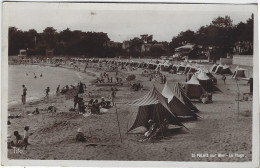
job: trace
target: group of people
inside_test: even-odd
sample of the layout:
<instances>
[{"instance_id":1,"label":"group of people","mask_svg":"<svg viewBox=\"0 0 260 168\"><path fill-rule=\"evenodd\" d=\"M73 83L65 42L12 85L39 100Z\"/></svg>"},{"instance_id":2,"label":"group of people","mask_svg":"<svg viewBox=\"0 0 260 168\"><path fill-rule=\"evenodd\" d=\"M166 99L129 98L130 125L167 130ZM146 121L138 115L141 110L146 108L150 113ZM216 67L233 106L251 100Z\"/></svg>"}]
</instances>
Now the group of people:
<instances>
[{"instance_id":1,"label":"group of people","mask_svg":"<svg viewBox=\"0 0 260 168\"><path fill-rule=\"evenodd\" d=\"M79 113L85 113L87 108L88 109L89 109L92 114L100 114L100 109L102 108L106 108L106 109L110 108L111 104L111 102L110 101L106 101L104 97L101 98L101 101L100 101L97 99L91 99L86 106L83 100L83 98L82 98L77 95L74 98L74 111L76 108L78 104L78 109Z\"/></svg>"},{"instance_id":2,"label":"group of people","mask_svg":"<svg viewBox=\"0 0 260 168\"><path fill-rule=\"evenodd\" d=\"M8 136L8 138L7 145L8 149L12 149L14 147L19 148L23 148L23 146L26 151L27 149L28 144L29 146L28 139L29 141L29 136L33 133L29 134L29 126L25 126L24 129L24 136L20 135L18 131L14 131L13 133L14 137L13 140L11 136Z\"/></svg>"},{"instance_id":3,"label":"group of people","mask_svg":"<svg viewBox=\"0 0 260 168\"><path fill-rule=\"evenodd\" d=\"M165 75L160 74L162 75L160 75L161 81L162 82L160 83L165 84L167 80Z\"/></svg>"},{"instance_id":4,"label":"group of people","mask_svg":"<svg viewBox=\"0 0 260 168\"><path fill-rule=\"evenodd\" d=\"M145 132L144 137L145 135L145 139L143 140L157 139L161 137L164 137L166 135L169 125L169 123L167 119L166 118L160 123L158 123L154 122L151 118L148 122L149 126L149 130Z\"/></svg>"},{"instance_id":5,"label":"group of people","mask_svg":"<svg viewBox=\"0 0 260 168\"><path fill-rule=\"evenodd\" d=\"M97 83L111 83L115 82L119 84L122 84L122 80L123 82L122 78L118 77L116 73L115 81L114 81L112 76L110 77L108 73L104 72L105 73L101 73L100 76L101 77L97 77L96 82Z\"/></svg>"},{"instance_id":6,"label":"group of people","mask_svg":"<svg viewBox=\"0 0 260 168\"><path fill-rule=\"evenodd\" d=\"M131 89L135 91L138 91L142 89L143 87L143 85L139 82L140 83L135 83L131 84Z\"/></svg>"}]
</instances>

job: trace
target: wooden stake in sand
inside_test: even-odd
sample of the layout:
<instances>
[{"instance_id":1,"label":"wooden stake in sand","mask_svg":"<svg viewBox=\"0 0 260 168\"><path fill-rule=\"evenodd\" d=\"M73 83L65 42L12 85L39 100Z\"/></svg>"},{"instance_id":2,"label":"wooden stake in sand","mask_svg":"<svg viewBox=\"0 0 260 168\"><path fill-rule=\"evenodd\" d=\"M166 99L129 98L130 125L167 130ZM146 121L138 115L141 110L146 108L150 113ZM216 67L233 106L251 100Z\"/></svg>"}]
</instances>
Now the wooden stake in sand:
<instances>
[{"instance_id":1,"label":"wooden stake in sand","mask_svg":"<svg viewBox=\"0 0 260 168\"><path fill-rule=\"evenodd\" d=\"M118 116L116 104L115 102L116 113L118 126L120 138L121 143L122 143L122 139L121 134L119 121Z\"/></svg>"},{"instance_id":2,"label":"wooden stake in sand","mask_svg":"<svg viewBox=\"0 0 260 168\"><path fill-rule=\"evenodd\" d=\"M238 112L237 116L239 117L239 106L240 96L239 98L240 93L238 83L237 84L238 79L236 79L236 81L238 92L238 100L237 98L238 104Z\"/></svg>"}]
</instances>

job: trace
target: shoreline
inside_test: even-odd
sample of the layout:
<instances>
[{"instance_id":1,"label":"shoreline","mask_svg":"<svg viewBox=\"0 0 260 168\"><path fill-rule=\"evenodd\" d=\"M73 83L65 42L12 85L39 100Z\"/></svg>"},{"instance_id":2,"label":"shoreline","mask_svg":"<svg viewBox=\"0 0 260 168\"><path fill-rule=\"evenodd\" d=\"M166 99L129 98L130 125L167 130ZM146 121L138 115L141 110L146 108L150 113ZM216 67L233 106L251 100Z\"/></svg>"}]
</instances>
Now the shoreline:
<instances>
[{"instance_id":1,"label":"shoreline","mask_svg":"<svg viewBox=\"0 0 260 168\"><path fill-rule=\"evenodd\" d=\"M40 66L49 67L54 68L52 67L64 69L71 71L73 71L84 74L85 77L84 77L81 79L70 84L73 85L74 85L78 83L78 81L81 81L87 85L87 87L90 86L91 83L89 82L93 81L98 74L97 72L92 71L88 70L85 72L80 71L76 71L69 67L63 66L50 66L54 64L37 64L33 63L35 64L31 64L29 65ZM39 97L31 96L33 97L28 97L26 101L26 104L31 103L35 103L39 101L41 101L45 99L44 97ZM8 109L11 108L21 105L23 105L21 101L22 100L10 100L12 101L8 101ZM49 94L49 98L57 96L58 95L54 92L53 92ZM92 78L94 79L86 80L86 79L88 78ZM12 65L15 66L17 65ZM85 76L86 75L88 76Z\"/></svg>"}]
</instances>

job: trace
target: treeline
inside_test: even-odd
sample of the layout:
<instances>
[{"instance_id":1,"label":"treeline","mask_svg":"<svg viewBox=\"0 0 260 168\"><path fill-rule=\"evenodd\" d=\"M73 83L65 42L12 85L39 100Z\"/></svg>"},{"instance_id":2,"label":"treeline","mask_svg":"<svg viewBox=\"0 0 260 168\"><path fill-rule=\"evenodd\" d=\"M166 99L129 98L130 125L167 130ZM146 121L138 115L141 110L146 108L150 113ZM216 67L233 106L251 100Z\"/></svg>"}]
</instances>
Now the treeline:
<instances>
[{"instance_id":1,"label":"treeline","mask_svg":"<svg viewBox=\"0 0 260 168\"><path fill-rule=\"evenodd\" d=\"M9 27L9 42L8 55L17 55L20 49L26 49L29 56L30 55L45 55L46 50L53 50L54 55L77 56L90 57L101 57L128 56L136 57L143 56L151 56L155 57L165 55L170 55L174 54L176 48L189 43L195 44L195 49L192 54L198 55L201 50L196 49L198 46L202 46L204 51L211 48L211 55L218 57L225 57L227 53L232 53L234 45L238 42L247 42L253 44L253 19L253 13L246 23L241 22L234 26L229 16L215 18L210 24L199 28L196 32L189 30L182 32L180 32L178 36L172 38L172 42L159 42L152 40L152 36L147 37L149 42L145 42L142 38L136 37L130 40L127 49L122 49L122 43L116 43L111 42L107 34L102 32L85 32L78 30L73 31L68 28L59 32L52 27L45 28L42 33L40 33L33 29L26 31L22 31L15 27ZM253 48L250 48L242 54L253 54Z\"/></svg>"},{"instance_id":2,"label":"treeline","mask_svg":"<svg viewBox=\"0 0 260 168\"><path fill-rule=\"evenodd\" d=\"M233 25L231 18L228 16L215 18L209 25L200 27L198 31L196 32L189 30L179 33L178 36L172 38L172 40L170 43L170 53L174 53L175 48L179 47L186 43L190 43L195 44L196 47L200 45L205 49L207 48L211 48L211 55L218 57L225 57L228 53L232 54L236 43L241 42L245 42L253 44L253 36L254 22L253 24L254 19L253 13L250 18L245 23L241 22L237 25ZM253 54L253 47L249 48L241 54ZM241 46L244 47L246 46Z\"/></svg>"},{"instance_id":3,"label":"treeline","mask_svg":"<svg viewBox=\"0 0 260 168\"><path fill-rule=\"evenodd\" d=\"M121 47L109 47L105 45L110 40L107 34L102 32L83 32L78 30L72 31L68 28L62 31L58 32L52 27L48 27L44 29L42 33L38 33L35 29L31 29L28 31L23 31L19 30L15 27L9 27L9 55L17 55L20 49L26 49L29 56L30 55L45 55L46 50L53 50L54 55L66 55L83 56L88 57L97 56L104 57L110 55L115 55L119 52L121 52Z\"/></svg>"}]
</instances>

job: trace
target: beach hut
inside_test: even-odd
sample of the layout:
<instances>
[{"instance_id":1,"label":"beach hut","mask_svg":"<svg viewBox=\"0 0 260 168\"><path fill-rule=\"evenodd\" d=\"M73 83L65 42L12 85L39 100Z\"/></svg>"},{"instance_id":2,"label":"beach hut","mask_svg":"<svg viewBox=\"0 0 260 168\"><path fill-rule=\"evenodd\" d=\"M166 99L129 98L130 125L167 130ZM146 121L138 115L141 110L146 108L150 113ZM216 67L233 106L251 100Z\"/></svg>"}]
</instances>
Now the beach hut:
<instances>
[{"instance_id":1,"label":"beach hut","mask_svg":"<svg viewBox=\"0 0 260 168\"><path fill-rule=\"evenodd\" d=\"M233 74L232 71L231 71L229 66L225 65L224 64L222 71L221 69L220 74L224 75L222 74L228 75L232 75Z\"/></svg>"},{"instance_id":2,"label":"beach hut","mask_svg":"<svg viewBox=\"0 0 260 168\"><path fill-rule=\"evenodd\" d=\"M149 129L149 125L148 122L151 118L154 122L159 123L161 123L164 119L168 119L169 124L179 126L184 126L170 109L168 105L167 98L165 98L154 86L144 97L133 101L127 104L134 106L138 106L138 112L135 120L133 124L129 130L128 129L128 133L133 130L139 127L144 127L148 129Z\"/></svg>"},{"instance_id":3,"label":"beach hut","mask_svg":"<svg viewBox=\"0 0 260 168\"><path fill-rule=\"evenodd\" d=\"M180 99L187 107L196 113L199 112L198 108L194 105L188 97L183 89L182 85L181 84L177 82L174 86L173 89L174 95Z\"/></svg>"},{"instance_id":4,"label":"beach hut","mask_svg":"<svg viewBox=\"0 0 260 168\"><path fill-rule=\"evenodd\" d=\"M245 71L247 71L247 69L240 68L237 66L232 76L232 78L246 78Z\"/></svg>"},{"instance_id":5,"label":"beach hut","mask_svg":"<svg viewBox=\"0 0 260 168\"><path fill-rule=\"evenodd\" d=\"M167 82L166 82L162 91L162 95L168 99L168 105L170 109L177 117L181 119L185 119L190 118L188 119L193 119L197 118L197 114L195 114L195 112L188 108L190 107L186 106L183 100L179 99L179 97L175 96L175 95L172 89L168 86Z\"/></svg>"},{"instance_id":6,"label":"beach hut","mask_svg":"<svg viewBox=\"0 0 260 168\"><path fill-rule=\"evenodd\" d=\"M198 80L194 74L189 81L184 83L184 90L186 94L191 100L194 99L200 100L201 95L205 93L205 91Z\"/></svg>"}]
</instances>

